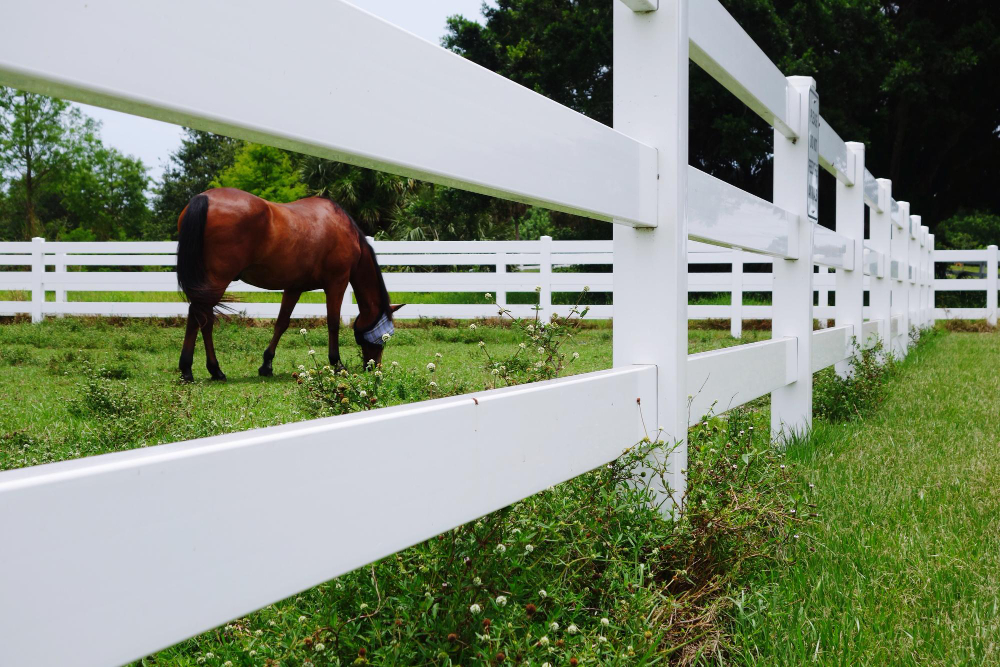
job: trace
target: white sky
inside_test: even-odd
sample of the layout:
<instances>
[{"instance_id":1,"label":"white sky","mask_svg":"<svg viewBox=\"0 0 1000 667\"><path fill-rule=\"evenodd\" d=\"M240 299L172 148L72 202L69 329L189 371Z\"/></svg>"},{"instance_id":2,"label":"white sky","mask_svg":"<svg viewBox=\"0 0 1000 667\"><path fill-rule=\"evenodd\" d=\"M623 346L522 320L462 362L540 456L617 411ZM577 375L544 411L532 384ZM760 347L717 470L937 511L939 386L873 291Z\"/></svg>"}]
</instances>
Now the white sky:
<instances>
[{"instance_id":1,"label":"white sky","mask_svg":"<svg viewBox=\"0 0 1000 667\"><path fill-rule=\"evenodd\" d=\"M101 134L105 143L142 160L154 180L160 179L171 154L179 147L183 130L178 126L87 105L79 104L86 114L101 121L103 126ZM446 17L459 13L469 19L481 19L481 7L484 0L346 0L351 3L387 20L437 45L444 32ZM488 0L488 4L494 4L493 0Z\"/></svg>"}]
</instances>

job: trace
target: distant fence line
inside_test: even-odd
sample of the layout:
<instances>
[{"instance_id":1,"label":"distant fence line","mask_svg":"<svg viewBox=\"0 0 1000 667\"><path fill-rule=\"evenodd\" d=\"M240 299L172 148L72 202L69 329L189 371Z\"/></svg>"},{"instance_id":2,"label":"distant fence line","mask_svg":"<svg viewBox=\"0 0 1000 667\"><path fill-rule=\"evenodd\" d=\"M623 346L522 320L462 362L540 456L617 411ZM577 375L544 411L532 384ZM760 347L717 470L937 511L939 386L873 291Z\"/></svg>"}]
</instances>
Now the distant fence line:
<instances>
[{"instance_id":1,"label":"distant fence line","mask_svg":"<svg viewBox=\"0 0 1000 667\"><path fill-rule=\"evenodd\" d=\"M507 293L538 291L541 316L566 315L571 306L553 303L553 293L579 293L586 287L597 293L612 293L614 279L612 241L558 241L546 236L533 241L373 241L390 291L409 293L490 293L517 316L534 315L533 304L507 304ZM0 315L30 313L34 322L50 315L154 316L186 316L188 306L182 302L69 301L68 292L172 292L178 289L173 271L93 271L86 268L174 267L176 242L46 242L39 238L31 242L0 242L0 268L24 267L0 272L0 290L21 290L31 293L30 301L0 300ZM771 257L690 241L688 263L693 266L728 265L729 269L691 272L688 278L688 295L723 293L731 295L730 304L688 306L688 319L729 319L733 337L741 336L742 320L770 319L771 305L744 304L744 293L771 293L773 282L772 272L745 272L746 264L771 265ZM997 323L998 262L996 245L983 250L934 250L934 263L976 265L978 278L934 280L934 291L986 291L985 308L934 308L934 319L983 319ZM497 315L496 306L482 303L411 303L396 316L402 319L433 318L473 319ZM824 325L834 317L835 269L817 265L815 317ZM280 304L238 301L232 305L247 317L276 318ZM292 316L298 318L326 316L324 303L298 303ZM588 319L612 319L613 305L590 305ZM237 294L268 291L236 280L227 291ZM349 288L342 312L346 321L358 314ZM44 292L55 292L55 301L45 301ZM609 267L608 271L579 270L591 267ZM870 280L866 269L865 288Z\"/></svg>"}]
</instances>

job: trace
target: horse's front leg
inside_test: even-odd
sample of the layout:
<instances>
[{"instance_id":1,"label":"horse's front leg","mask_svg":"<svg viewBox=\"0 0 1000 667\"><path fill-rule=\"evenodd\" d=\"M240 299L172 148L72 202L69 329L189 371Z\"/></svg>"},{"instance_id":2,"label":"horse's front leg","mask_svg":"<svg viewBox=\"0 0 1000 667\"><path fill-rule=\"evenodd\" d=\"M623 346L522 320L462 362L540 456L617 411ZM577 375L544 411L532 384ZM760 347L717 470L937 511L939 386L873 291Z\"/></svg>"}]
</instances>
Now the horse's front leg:
<instances>
[{"instance_id":1,"label":"horse's front leg","mask_svg":"<svg viewBox=\"0 0 1000 667\"><path fill-rule=\"evenodd\" d=\"M269 345L263 354L263 363L259 369L259 375L269 377L273 375L272 362L274 358L277 345L289 325L291 315L301 295L299 291L286 290L283 294L278 317L275 323L273 335Z\"/></svg>"},{"instance_id":2,"label":"horse's front leg","mask_svg":"<svg viewBox=\"0 0 1000 667\"><path fill-rule=\"evenodd\" d=\"M341 310L350 275L346 274L334 280L325 290L327 306L329 342L328 357L331 368L338 369L343 368L339 350L339 330L341 322Z\"/></svg>"}]
</instances>

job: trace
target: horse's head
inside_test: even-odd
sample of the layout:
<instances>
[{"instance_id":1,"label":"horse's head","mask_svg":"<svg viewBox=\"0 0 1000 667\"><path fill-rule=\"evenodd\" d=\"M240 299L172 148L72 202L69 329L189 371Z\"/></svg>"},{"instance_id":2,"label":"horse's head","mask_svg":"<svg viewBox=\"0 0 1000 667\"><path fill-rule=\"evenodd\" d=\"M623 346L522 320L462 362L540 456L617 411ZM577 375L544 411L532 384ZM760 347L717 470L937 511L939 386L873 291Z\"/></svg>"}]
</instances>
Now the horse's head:
<instances>
[{"instance_id":1,"label":"horse's head","mask_svg":"<svg viewBox=\"0 0 1000 667\"><path fill-rule=\"evenodd\" d=\"M388 312L384 313L369 329L361 333L355 328L355 337L361 349L365 369L369 370L381 364L384 347L394 332L394 325L391 315L405 304L392 305Z\"/></svg>"}]
</instances>

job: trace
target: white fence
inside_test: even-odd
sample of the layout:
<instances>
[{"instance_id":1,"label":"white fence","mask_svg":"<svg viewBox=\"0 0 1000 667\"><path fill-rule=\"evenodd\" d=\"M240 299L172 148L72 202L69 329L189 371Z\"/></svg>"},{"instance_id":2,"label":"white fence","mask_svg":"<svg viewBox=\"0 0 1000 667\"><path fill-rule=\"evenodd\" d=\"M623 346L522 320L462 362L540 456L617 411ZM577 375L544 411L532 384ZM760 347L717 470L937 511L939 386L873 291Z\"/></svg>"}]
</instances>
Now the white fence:
<instances>
[{"instance_id":1,"label":"white fence","mask_svg":"<svg viewBox=\"0 0 1000 667\"><path fill-rule=\"evenodd\" d=\"M570 305L553 305L553 293L579 293L585 286L595 293L613 293L613 250L611 241L553 241L549 236L537 241L411 242L373 241L390 291L408 293L491 293L517 315L531 316L534 305L507 304L507 292L539 292L540 316L566 315ZM46 242L37 238L32 243L0 242L0 266L22 270L0 271L0 290L22 290L31 300L0 300L0 315L31 314L36 321L50 315L160 316L184 316L188 307L182 302L129 300L73 299L73 292L177 292L175 273L161 269L175 265L176 242ZM705 294L729 294L730 305L688 305L688 319L729 319L734 337L741 336L741 320L771 319L771 306L743 303L744 292L771 294L773 274L759 270L771 266L772 258L693 241L688 246L688 266L715 265L715 271L688 273L688 291L693 299ZM933 319L986 319L996 323L996 300L989 302L990 286L997 292L996 247L983 250L960 251L934 250L932 262L948 265L981 265L994 268L980 273L984 278L960 280L938 279L933 284L935 291L986 291L985 308L934 308ZM496 307L470 299L471 303L412 303L396 315L400 319L435 318L482 318L496 315ZM835 270L819 265L812 284L817 296L814 315L824 327L837 316L832 296L836 291ZM238 300L230 305L250 317L276 317L279 304ZM299 303L293 313L294 318L326 316L325 303ZM593 305L587 316L593 320L613 317L612 305ZM267 291L238 281L228 290L238 298L247 293ZM358 314L348 289L342 316L346 321ZM866 270L864 288L867 294L871 280ZM744 272L745 264L756 264L754 272ZM54 300L46 302L42 295L51 292ZM597 271L584 272L583 268L602 267Z\"/></svg>"},{"instance_id":2,"label":"white fence","mask_svg":"<svg viewBox=\"0 0 1000 667\"><path fill-rule=\"evenodd\" d=\"M104 665L129 661L382 557L610 460L641 437L641 416L680 444L669 461L671 488L683 490L687 424L714 403L725 409L769 393L774 435L811 427L812 372L835 363L845 373L853 339L880 337L904 355L910 329L932 322L931 237L906 203L893 200L891 185L864 170L864 145L843 142L821 117L813 79L783 76L716 0L626 0L614 2L614 129L608 128L339 0L247 0L235 12L229 3L54 0L5 6L7 30L0 44L0 83L614 222L614 370L467 396L0 473L0 531L8 548L0 550L0 664ZM688 238L772 258L772 340L688 357ZM689 57L774 127L774 201L761 200L687 165ZM835 268L835 327L813 333L815 264ZM819 168L837 176L835 232L816 225ZM245 40L264 24L269 27L267 50ZM862 303L865 273L871 274L868 321ZM278 95L261 89L260 81L281 81ZM871 239L864 240L865 205L871 210ZM303 533L312 535L308 549L299 548Z\"/></svg>"}]
</instances>

